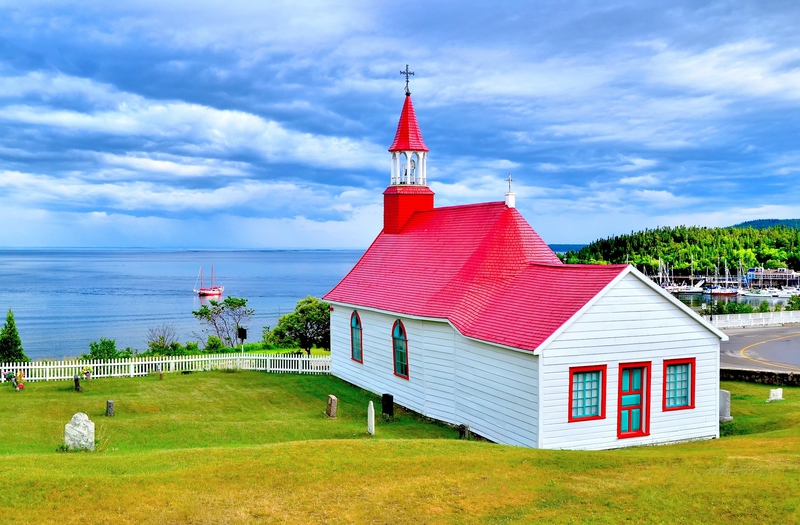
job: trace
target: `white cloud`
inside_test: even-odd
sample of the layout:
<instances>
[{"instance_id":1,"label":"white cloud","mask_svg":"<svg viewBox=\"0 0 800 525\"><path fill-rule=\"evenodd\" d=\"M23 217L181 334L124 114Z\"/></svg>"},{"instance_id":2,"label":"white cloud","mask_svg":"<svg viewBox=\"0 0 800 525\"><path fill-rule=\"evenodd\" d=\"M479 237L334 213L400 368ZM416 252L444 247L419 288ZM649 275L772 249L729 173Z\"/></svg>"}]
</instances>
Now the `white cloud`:
<instances>
[{"instance_id":1,"label":"white cloud","mask_svg":"<svg viewBox=\"0 0 800 525\"><path fill-rule=\"evenodd\" d=\"M85 95L90 101L102 101L102 109L84 112L23 104L9 105L0 109L0 119L13 122L58 128L68 135L99 133L115 136L151 137L160 141L172 141L177 149L200 155L225 155L243 151L251 151L271 162L291 162L326 168L385 168L387 164L384 148L366 141L337 136L325 136L291 130L277 122L241 111L224 110L178 101L162 102L123 92L116 92L109 86L56 75L59 81L47 82L47 75L25 76L25 93ZM0 78L0 82L13 82L14 78Z\"/></svg>"},{"instance_id":2,"label":"white cloud","mask_svg":"<svg viewBox=\"0 0 800 525\"><path fill-rule=\"evenodd\" d=\"M620 179L619 183L624 185L647 186L651 186L655 185L659 183L659 179L652 174L640 175L642 176L627 177Z\"/></svg>"},{"instance_id":3,"label":"white cloud","mask_svg":"<svg viewBox=\"0 0 800 525\"><path fill-rule=\"evenodd\" d=\"M51 211L43 209L8 206L0 207L0 219L7 227L0 230L0 245L11 247L130 247L155 246L219 249L232 248L251 248L255 249L274 248L294 249L313 248L363 248L371 242L380 230L382 222L382 212L379 206L372 205L357 208L343 220L313 221L303 217L269 218L250 218L223 214L205 218L168 218L153 216L133 216L113 213L95 212L86 213Z\"/></svg>"},{"instance_id":4,"label":"white cloud","mask_svg":"<svg viewBox=\"0 0 800 525\"><path fill-rule=\"evenodd\" d=\"M107 165L122 167L137 173L155 173L178 177L229 176L245 176L250 166L243 162L222 161L214 159L206 159L163 154L149 154L138 152L125 155L119 155L103 153L98 155L99 159Z\"/></svg>"},{"instance_id":5,"label":"white cloud","mask_svg":"<svg viewBox=\"0 0 800 525\"><path fill-rule=\"evenodd\" d=\"M651 81L671 84L718 95L767 97L800 100L800 69L796 66L800 58L800 47L779 47L763 38L728 43L697 53L669 48L657 53L653 58L649 73Z\"/></svg>"},{"instance_id":6,"label":"white cloud","mask_svg":"<svg viewBox=\"0 0 800 525\"><path fill-rule=\"evenodd\" d=\"M35 208L50 205L91 207L116 210L120 212L167 211L172 213L186 211L204 212L210 214L228 213L232 210L244 207L243 214L251 214L253 210L280 210L284 213L301 216L306 212L310 215L347 209L353 209L379 201L379 194L371 196L364 190L345 189L335 193L328 187L310 184L300 185L288 182L274 181L238 180L217 188L207 189L178 188L168 184L139 181L110 181L96 182L103 176L93 176L91 181L77 176L60 177L9 171L0 171L0 187L5 195L0 202L6 201L8 205L25 203Z\"/></svg>"}]
</instances>

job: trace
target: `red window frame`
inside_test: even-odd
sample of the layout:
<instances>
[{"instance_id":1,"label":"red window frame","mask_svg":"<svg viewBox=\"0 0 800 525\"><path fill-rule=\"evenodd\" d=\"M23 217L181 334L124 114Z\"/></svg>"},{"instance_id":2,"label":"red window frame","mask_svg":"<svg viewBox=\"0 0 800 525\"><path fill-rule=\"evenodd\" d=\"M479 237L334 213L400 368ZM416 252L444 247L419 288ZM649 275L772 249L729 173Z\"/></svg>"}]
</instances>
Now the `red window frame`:
<instances>
[{"instance_id":1,"label":"red window frame","mask_svg":"<svg viewBox=\"0 0 800 525\"><path fill-rule=\"evenodd\" d=\"M652 362L646 362L622 363L619 366L618 380L617 428L617 437L621 439L646 436L650 436L650 415L652 384L651 378L652 374ZM621 429L621 419L623 391L623 370L633 368L645 368L642 379L644 384L641 407L643 414L640 421L640 429L637 431L630 431L623 433Z\"/></svg>"},{"instance_id":2,"label":"red window frame","mask_svg":"<svg viewBox=\"0 0 800 525\"><path fill-rule=\"evenodd\" d=\"M691 409L695 409L695 396L696 374L696 357L684 358L664 360L663 365L663 377L662 400L662 410L666 412L670 411ZM681 365L684 364L690 364L690 387L689 404L682 406L667 407L667 367L670 365Z\"/></svg>"},{"instance_id":3,"label":"red window frame","mask_svg":"<svg viewBox=\"0 0 800 525\"><path fill-rule=\"evenodd\" d=\"M350 321L351 359L356 362L363 364L363 325L359 315L357 311L353 311L351 315ZM362 359L356 359L354 356L353 331L352 321L354 316L357 319L361 335L359 342L359 353Z\"/></svg>"},{"instance_id":4,"label":"red window frame","mask_svg":"<svg viewBox=\"0 0 800 525\"><path fill-rule=\"evenodd\" d=\"M569 372L569 392L568 415L568 422L579 422L605 419L606 415L606 393L607 365L598 365L575 367L570 367ZM575 373L583 373L586 372L600 372L601 377L600 382L600 391L599 396L600 406L599 415L595 416L581 417L573 417L573 399L574 377Z\"/></svg>"},{"instance_id":5,"label":"red window frame","mask_svg":"<svg viewBox=\"0 0 800 525\"><path fill-rule=\"evenodd\" d=\"M393 372L395 376L408 380L410 373L409 359L408 338L408 333L402 321L398 319L395 322L392 327L391 337L393 364ZM405 346L406 368L406 375L399 374L397 371L396 349L394 333L398 323L404 335Z\"/></svg>"}]
</instances>

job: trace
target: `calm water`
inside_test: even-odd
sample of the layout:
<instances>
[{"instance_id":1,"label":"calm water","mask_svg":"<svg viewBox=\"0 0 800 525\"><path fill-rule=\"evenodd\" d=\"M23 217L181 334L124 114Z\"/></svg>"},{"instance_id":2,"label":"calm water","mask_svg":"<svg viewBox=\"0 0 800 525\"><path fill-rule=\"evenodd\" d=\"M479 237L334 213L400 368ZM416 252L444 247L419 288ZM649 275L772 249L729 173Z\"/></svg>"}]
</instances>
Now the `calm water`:
<instances>
[{"instance_id":1,"label":"calm water","mask_svg":"<svg viewBox=\"0 0 800 525\"><path fill-rule=\"evenodd\" d=\"M757 297L735 296L731 297L723 296L714 296L712 300L720 303L726 303L731 302L746 303L757 309L761 303L766 301L769 305L771 310L777 305L784 307L788 304L788 299L784 298L779 298L769 297L763 298ZM702 313L701 308L704 303L707 305L712 302L711 295L698 295L700 294L690 295L678 294L677 298L687 305L692 307L700 313Z\"/></svg>"},{"instance_id":2,"label":"calm water","mask_svg":"<svg viewBox=\"0 0 800 525\"><path fill-rule=\"evenodd\" d=\"M207 280L210 276L210 266L214 263L217 283L225 286L225 296L245 297L256 313L249 327L248 341L260 341L263 325L275 326L280 315L292 311L297 301L309 295L320 297L332 288L350 269L361 255L362 251L166 251L142 250L0 250L0 307L3 313L12 308L26 354L31 358L60 358L88 352L88 343L103 337L116 340L118 348L146 349L147 328L167 323L174 325L181 341L196 340L201 328L191 313L204 303L192 292L200 266L204 266Z\"/></svg>"}]
</instances>

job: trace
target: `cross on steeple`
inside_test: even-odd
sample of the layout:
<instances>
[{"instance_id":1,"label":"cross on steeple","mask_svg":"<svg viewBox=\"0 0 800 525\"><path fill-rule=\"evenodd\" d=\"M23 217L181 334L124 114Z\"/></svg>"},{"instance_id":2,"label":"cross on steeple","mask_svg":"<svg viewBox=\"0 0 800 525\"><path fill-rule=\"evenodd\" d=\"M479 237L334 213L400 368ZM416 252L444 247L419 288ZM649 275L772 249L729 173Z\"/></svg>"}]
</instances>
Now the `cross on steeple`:
<instances>
[{"instance_id":1,"label":"cross on steeple","mask_svg":"<svg viewBox=\"0 0 800 525\"><path fill-rule=\"evenodd\" d=\"M508 192L511 193L511 183L512 183L514 179L512 179L511 175L509 172L508 177L506 180L508 182L508 186L509 186Z\"/></svg>"},{"instance_id":2,"label":"cross on steeple","mask_svg":"<svg viewBox=\"0 0 800 525\"><path fill-rule=\"evenodd\" d=\"M415 74L414 73L414 72L409 71L409 66L407 63L404 71L400 71L400 75L401 74L405 75L406 79L405 90L406 95L410 95L409 86L409 77Z\"/></svg>"}]
</instances>

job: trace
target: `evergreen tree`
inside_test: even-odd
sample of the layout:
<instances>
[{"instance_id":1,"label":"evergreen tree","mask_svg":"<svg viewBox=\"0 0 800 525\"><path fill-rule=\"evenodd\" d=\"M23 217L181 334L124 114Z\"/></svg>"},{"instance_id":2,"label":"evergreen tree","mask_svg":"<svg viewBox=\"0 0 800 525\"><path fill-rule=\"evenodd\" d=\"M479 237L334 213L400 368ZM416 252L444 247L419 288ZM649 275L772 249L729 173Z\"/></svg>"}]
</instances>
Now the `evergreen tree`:
<instances>
[{"instance_id":1,"label":"evergreen tree","mask_svg":"<svg viewBox=\"0 0 800 525\"><path fill-rule=\"evenodd\" d=\"M17 330L12 310L9 309L7 315L5 324L0 333L0 362L16 362L29 361L23 350L21 340Z\"/></svg>"}]
</instances>

